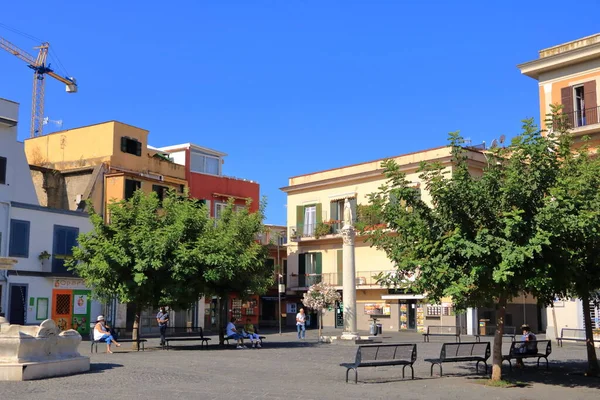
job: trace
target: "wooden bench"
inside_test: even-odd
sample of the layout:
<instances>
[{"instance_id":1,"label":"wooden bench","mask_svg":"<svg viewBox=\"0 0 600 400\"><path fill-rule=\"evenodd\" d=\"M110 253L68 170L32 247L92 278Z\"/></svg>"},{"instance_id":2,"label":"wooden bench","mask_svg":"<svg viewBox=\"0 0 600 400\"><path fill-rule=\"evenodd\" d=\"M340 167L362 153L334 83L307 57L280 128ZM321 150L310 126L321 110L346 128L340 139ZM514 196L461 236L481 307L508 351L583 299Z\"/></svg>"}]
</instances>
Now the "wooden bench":
<instances>
[{"instance_id":1,"label":"wooden bench","mask_svg":"<svg viewBox=\"0 0 600 400\"><path fill-rule=\"evenodd\" d=\"M463 343L444 343L441 349L439 358L435 359L427 359L423 360L431 363L430 376L433 376L433 369L435 365L439 365L440 377L443 375L442 363L467 362L476 362L476 372L479 373L479 364L483 363L487 374L487 361L491 355L490 342L465 342Z\"/></svg>"},{"instance_id":2,"label":"wooden bench","mask_svg":"<svg viewBox=\"0 0 600 400\"><path fill-rule=\"evenodd\" d=\"M354 363L343 363L339 365L346 368L346 384L348 381L349 370L355 371L355 383L357 383L357 369L363 367L374 367L402 365L402 378L405 378L405 368L410 366L412 379L414 379L414 372L413 365L417 357L417 344L382 344L380 345L362 345L358 347Z\"/></svg>"},{"instance_id":3,"label":"wooden bench","mask_svg":"<svg viewBox=\"0 0 600 400\"><path fill-rule=\"evenodd\" d=\"M427 327L426 333L423 333L424 342L429 342L430 336L453 336L457 339L455 340L460 343L461 339L460 338L460 328L456 326L437 326L433 325Z\"/></svg>"},{"instance_id":4,"label":"wooden bench","mask_svg":"<svg viewBox=\"0 0 600 400\"><path fill-rule=\"evenodd\" d=\"M178 332L174 329L170 330L175 332L179 336L173 337L168 336L165 338L165 342L161 348L169 350L167 349L170 347L169 342L197 341L201 341L201 348L203 347L208 348L208 343L211 339L204 336L202 327L196 327L192 328L186 328L182 331ZM169 332L169 329L166 331Z\"/></svg>"},{"instance_id":5,"label":"wooden bench","mask_svg":"<svg viewBox=\"0 0 600 400\"><path fill-rule=\"evenodd\" d=\"M481 342L481 336L494 336L495 334L496 326L492 325L485 326L485 334L481 334L480 330L476 331L478 332L475 336L477 342ZM504 326L504 332L502 337L509 338L514 342L516 339L517 332L517 328L513 326Z\"/></svg>"},{"instance_id":6,"label":"wooden bench","mask_svg":"<svg viewBox=\"0 0 600 400\"><path fill-rule=\"evenodd\" d=\"M537 364L539 368L540 359L545 359L547 369L549 368L548 357L552 353L551 340L541 340L537 341L516 341L511 343L509 354L502 357L502 361L509 361L509 367L512 371L512 366L511 359L522 360L526 358L537 358ZM543 348L545 343L545 352L543 353L539 352L539 348Z\"/></svg>"},{"instance_id":7,"label":"wooden bench","mask_svg":"<svg viewBox=\"0 0 600 400\"><path fill-rule=\"evenodd\" d=\"M563 340L566 340L580 342L587 342L585 331L585 329L563 328L562 327L560 337L556 339L559 346L562 347L563 343Z\"/></svg>"}]
</instances>

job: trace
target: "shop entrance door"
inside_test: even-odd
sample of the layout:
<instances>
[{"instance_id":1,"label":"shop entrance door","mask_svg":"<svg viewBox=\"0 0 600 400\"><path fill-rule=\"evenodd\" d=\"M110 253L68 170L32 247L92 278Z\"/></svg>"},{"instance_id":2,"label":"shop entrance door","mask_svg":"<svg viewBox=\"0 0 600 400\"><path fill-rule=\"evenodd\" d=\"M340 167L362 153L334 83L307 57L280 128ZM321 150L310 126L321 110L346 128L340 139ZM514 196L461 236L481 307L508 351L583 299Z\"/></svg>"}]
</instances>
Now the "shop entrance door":
<instances>
[{"instance_id":1,"label":"shop entrance door","mask_svg":"<svg viewBox=\"0 0 600 400\"><path fill-rule=\"evenodd\" d=\"M53 290L53 296L52 319L54 320L61 331L71 329L71 322L73 306L73 295L71 290Z\"/></svg>"},{"instance_id":2,"label":"shop entrance door","mask_svg":"<svg viewBox=\"0 0 600 400\"><path fill-rule=\"evenodd\" d=\"M9 299L10 303L9 310L9 318L10 324L25 325L26 319L26 314L27 308L26 304L27 300L27 285L10 284L10 292Z\"/></svg>"},{"instance_id":3,"label":"shop entrance door","mask_svg":"<svg viewBox=\"0 0 600 400\"><path fill-rule=\"evenodd\" d=\"M414 330L417 328L416 319L416 315L417 305L415 300L409 300L408 303L408 329Z\"/></svg>"}]
</instances>

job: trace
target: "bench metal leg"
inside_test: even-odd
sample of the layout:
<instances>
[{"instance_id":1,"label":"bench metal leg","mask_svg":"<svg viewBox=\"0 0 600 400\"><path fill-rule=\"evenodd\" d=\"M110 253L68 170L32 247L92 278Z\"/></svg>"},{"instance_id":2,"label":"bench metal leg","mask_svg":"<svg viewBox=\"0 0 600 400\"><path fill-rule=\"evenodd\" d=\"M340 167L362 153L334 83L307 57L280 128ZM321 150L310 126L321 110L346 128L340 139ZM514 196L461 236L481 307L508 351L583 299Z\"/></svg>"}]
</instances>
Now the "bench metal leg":
<instances>
[{"instance_id":1,"label":"bench metal leg","mask_svg":"<svg viewBox=\"0 0 600 400\"><path fill-rule=\"evenodd\" d=\"M406 365L404 365L402 371L402 377L404 380L405 376L405 369L406 367L410 367L411 371L411 379L415 380L414 379L414 370L412 366L413 365L408 364Z\"/></svg>"},{"instance_id":2,"label":"bench metal leg","mask_svg":"<svg viewBox=\"0 0 600 400\"><path fill-rule=\"evenodd\" d=\"M350 370L353 370L355 374L355 384L357 384L357 369L355 368L347 368L346 375L346 383L348 383L348 378Z\"/></svg>"},{"instance_id":3,"label":"bench metal leg","mask_svg":"<svg viewBox=\"0 0 600 400\"><path fill-rule=\"evenodd\" d=\"M431 365L430 372L430 376L433 376L433 369L436 364L439 365L440 373L440 377L441 377L443 373L442 364L440 363L432 363Z\"/></svg>"},{"instance_id":4,"label":"bench metal leg","mask_svg":"<svg viewBox=\"0 0 600 400\"><path fill-rule=\"evenodd\" d=\"M549 365L547 357L541 356L543 357L538 357L537 363L538 369L540 365L540 359L544 358L546 362L546 369L549 369Z\"/></svg>"},{"instance_id":5,"label":"bench metal leg","mask_svg":"<svg viewBox=\"0 0 600 400\"><path fill-rule=\"evenodd\" d=\"M561 339L557 339L557 343L561 348L562 346L562 340Z\"/></svg>"},{"instance_id":6,"label":"bench metal leg","mask_svg":"<svg viewBox=\"0 0 600 400\"><path fill-rule=\"evenodd\" d=\"M455 337L457 338L457 342L460 343L461 343L461 339L460 336Z\"/></svg>"}]
</instances>

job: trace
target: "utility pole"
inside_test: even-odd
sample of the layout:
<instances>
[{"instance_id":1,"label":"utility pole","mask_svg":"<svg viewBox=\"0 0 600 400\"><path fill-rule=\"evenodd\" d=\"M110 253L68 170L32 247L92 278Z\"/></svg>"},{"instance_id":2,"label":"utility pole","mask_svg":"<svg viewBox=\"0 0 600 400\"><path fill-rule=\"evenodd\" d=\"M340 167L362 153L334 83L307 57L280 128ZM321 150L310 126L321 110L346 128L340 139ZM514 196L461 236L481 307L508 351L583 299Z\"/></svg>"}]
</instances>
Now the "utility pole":
<instances>
[{"instance_id":1,"label":"utility pole","mask_svg":"<svg viewBox=\"0 0 600 400\"><path fill-rule=\"evenodd\" d=\"M281 318L282 320L281 300L282 286L281 280L282 276L282 266L280 260L280 243L281 233L278 232L276 235L277 244L276 242L277 254L277 261L278 269L277 273L278 293L278 317L279 335L282 335L282 323Z\"/></svg>"}]
</instances>

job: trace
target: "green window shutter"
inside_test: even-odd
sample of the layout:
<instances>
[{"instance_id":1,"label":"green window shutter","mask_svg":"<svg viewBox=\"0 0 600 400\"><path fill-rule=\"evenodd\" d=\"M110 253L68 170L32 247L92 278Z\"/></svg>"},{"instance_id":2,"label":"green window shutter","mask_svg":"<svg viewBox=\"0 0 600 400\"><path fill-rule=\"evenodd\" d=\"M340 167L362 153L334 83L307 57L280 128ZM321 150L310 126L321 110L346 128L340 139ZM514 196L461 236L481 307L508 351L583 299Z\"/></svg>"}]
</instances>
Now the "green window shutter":
<instances>
[{"instance_id":1,"label":"green window shutter","mask_svg":"<svg viewBox=\"0 0 600 400\"><path fill-rule=\"evenodd\" d=\"M296 220L296 231L298 235L301 235L303 231L304 217L304 206L297 206L296 209L297 209Z\"/></svg>"},{"instance_id":2,"label":"green window shutter","mask_svg":"<svg viewBox=\"0 0 600 400\"><path fill-rule=\"evenodd\" d=\"M333 220L339 220L337 202L333 201L334 202L330 202L330 219Z\"/></svg>"},{"instance_id":3,"label":"green window shutter","mask_svg":"<svg viewBox=\"0 0 600 400\"><path fill-rule=\"evenodd\" d=\"M318 223L323 222L322 217L322 205L323 204L320 203L316 204L316 223Z\"/></svg>"},{"instance_id":4,"label":"green window shutter","mask_svg":"<svg viewBox=\"0 0 600 400\"><path fill-rule=\"evenodd\" d=\"M343 250L337 250L337 285L339 286L343 286Z\"/></svg>"},{"instance_id":5,"label":"green window shutter","mask_svg":"<svg viewBox=\"0 0 600 400\"><path fill-rule=\"evenodd\" d=\"M567 115L567 122L570 127L576 126L574 125L575 120L573 112L574 111L573 104L573 86L569 86L561 89L561 103L563 106L562 112Z\"/></svg>"},{"instance_id":6,"label":"green window shutter","mask_svg":"<svg viewBox=\"0 0 600 400\"><path fill-rule=\"evenodd\" d=\"M306 286L306 254L301 252L298 256L298 276L299 274L298 285L299 287L303 287Z\"/></svg>"},{"instance_id":7,"label":"green window shutter","mask_svg":"<svg viewBox=\"0 0 600 400\"><path fill-rule=\"evenodd\" d=\"M123 152L127 152L127 143L128 139L125 137L121 137L121 151Z\"/></svg>"},{"instance_id":8,"label":"green window shutter","mask_svg":"<svg viewBox=\"0 0 600 400\"><path fill-rule=\"evenodd\" d=\"M317 283L322 281L322 253L318 252L320 253L315 253L315 274L317 274L315 278L314 283Z\"/></svg>"}]
</instances>

